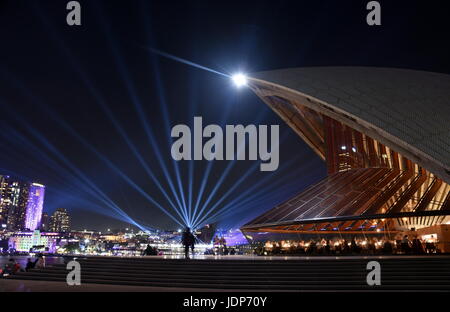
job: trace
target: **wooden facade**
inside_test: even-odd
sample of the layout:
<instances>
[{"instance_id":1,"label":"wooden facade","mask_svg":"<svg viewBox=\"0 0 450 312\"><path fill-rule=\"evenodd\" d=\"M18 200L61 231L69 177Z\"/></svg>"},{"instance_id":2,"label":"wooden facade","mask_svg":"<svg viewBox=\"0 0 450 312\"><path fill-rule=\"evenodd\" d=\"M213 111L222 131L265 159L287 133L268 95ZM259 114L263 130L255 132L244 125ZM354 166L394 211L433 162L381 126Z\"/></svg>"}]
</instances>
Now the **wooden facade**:
<instances>
[{"instance_id":1,"label":"wooden facade","mask_svg":"<svg viewBox=\"0 0 450 312\"><path fill-rule=\"evenodd\" d=\"M390 140L371 135L374 131L366 131L367 125L361 128L353 118L311 99L306 95L278 87L260 80L253 80L250 87L266 103L326 162L328 174L327 178L265 213L242 227L243 232L309 233L333 233L337 231L349 233L371 232L375 233L425 227L441 224L449 220L450 210L450 187L447 182L411 159L411 153L404 153L405 147L398 144L390 144Z\"/></svg>"}]
</instances>

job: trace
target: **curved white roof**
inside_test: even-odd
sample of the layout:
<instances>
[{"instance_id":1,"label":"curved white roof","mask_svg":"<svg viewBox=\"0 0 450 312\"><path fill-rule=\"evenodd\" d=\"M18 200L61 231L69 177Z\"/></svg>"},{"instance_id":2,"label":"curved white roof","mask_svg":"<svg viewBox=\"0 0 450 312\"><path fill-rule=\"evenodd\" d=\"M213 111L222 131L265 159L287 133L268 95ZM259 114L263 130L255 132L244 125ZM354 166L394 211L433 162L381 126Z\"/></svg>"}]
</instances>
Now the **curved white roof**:
<instances>
[{"instance_id":1,"label":"curved white roof","mask_svg":"<svg viewBox=\"0 0 450 312\"><path fill-rule=\"evenodd\" d=\"M418 159L427 158L426 163L432 161L436 167L442 167L436 174L440 175L444 173L443 179L448 181L450 177L450 75L420 71L389 68L363 67L312 67L286 69L263 72L253 74L250 80L257 84L267 84L282 88L290 92L300 93L330 107L344 112L352 118L366 123L391 140L401 143L402 147L414 154Z\"/></svg>"}]
</instances>

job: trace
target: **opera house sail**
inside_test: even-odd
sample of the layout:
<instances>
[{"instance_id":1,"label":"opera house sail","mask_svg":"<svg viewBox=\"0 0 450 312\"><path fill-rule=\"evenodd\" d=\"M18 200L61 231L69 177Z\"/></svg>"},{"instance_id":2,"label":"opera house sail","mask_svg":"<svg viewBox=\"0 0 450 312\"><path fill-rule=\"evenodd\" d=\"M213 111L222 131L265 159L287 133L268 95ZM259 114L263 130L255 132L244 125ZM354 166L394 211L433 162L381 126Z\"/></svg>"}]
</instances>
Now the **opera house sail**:
<instances>
[{"instance_id":1,"label":"opera house sail","mask_svg":"<svg viewBox=\"0 0 450 312\"><path fill-rule=\"evenodd\" d=\"M436 73L387 68L353 67L317 67L289 69L258 73L249 78L249 86L271 108L326 162L328 175L325 179L275 207L243 226L242 231L248 235L255 232L294 233L392 233L447 223L450 219L450 76Z\"/></svg>"}]
</instances>

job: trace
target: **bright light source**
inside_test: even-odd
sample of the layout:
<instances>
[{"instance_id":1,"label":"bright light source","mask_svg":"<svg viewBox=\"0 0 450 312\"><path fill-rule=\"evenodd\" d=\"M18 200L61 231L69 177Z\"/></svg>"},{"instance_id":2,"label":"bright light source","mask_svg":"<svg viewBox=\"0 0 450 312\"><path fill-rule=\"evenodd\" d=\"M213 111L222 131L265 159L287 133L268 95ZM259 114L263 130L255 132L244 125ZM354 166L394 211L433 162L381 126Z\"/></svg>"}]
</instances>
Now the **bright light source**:
<instances>
[{"instance_id":1,"label":"bright light source","mask_svg":"<svg viewBox=\"0 0 450 312\"><path fill-rule=\"evenodd\" d=\"M246 86L247 84L247 78L244 74L240 73L233 75L232 78L233 81L236 86L236 87L240 88L238 87Z\"/></svg>"}]
</instances>

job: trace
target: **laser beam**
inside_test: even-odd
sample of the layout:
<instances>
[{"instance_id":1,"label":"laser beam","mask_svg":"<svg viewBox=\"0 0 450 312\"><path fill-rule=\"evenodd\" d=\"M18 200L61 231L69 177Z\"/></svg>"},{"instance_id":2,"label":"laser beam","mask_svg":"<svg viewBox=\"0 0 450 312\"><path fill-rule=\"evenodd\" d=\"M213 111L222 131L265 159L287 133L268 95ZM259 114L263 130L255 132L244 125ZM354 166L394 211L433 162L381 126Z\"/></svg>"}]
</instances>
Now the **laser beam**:
<instances>
[{"instance_id":1,"label":"laser beam","mask_svg":"<svg viewBox=\"0 0 450 312\"><path fill-rule=\"evenodd\" d=\"M162 51L154 48L148 47L142 47L145 49L153 53L166 58L194 67L200 69L213 73L226 77L230 78L232 76L201 65L193 62Z\"/></svg>"}]
</instances>

